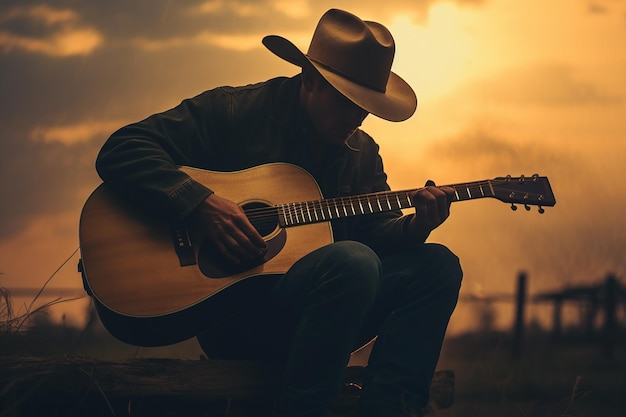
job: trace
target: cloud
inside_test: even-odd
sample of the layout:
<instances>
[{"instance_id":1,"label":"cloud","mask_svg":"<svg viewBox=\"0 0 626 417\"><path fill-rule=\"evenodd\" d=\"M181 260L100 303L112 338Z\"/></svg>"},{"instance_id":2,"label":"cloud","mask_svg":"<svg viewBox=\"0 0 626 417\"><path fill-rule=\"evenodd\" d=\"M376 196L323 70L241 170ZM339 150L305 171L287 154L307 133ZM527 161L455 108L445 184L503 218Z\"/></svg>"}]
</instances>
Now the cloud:
<instances>
[{"instance_id":1,"label":"cloud","mask_svg":"<svg viewBox=\"0 0 626 417\"><path fill-rule=\"evenodd\" d=\"M147 8L144 3L113 0L105 2L88 1L78 2L51 1L44 5L24 6L17 0L7 0L0 8L0 52L22 51L56 57L87 55L104 46L115 47L134 46L144 50L210 45L237 51L247 51L259 45L260 39L270 31L282 35L296 32L298 38L307 38L301 42L306 46L318 18L325 10L337 6L334 2L327 0L312 2L308 0L267 0L257 1L235 0L189 0L175 3L168 0L153 0ZM409 14L421 20L428 12L429 8L441 0L427 0L416 5L414 1L404 0L391 0L382 11L376 4L357 0L347 0L340 6L365 18L384 21L398 14ZM481 0L456 0L457 4L478 5Z\"/></svg>"},{"instance_id":2,"label":"cloud","mask_svg":"<svg viewBox=\"0 0 626 417\"><path fill-rule=\"evenodd\" d=\"M102 39L98 32L92 29L70 29L57 32L46 38L31 38L23 36L15 35L5 32L0 32L0 48L5 52L9 52L13 50L18 49L33 53L41 53L46 55L63 57L68 56L89 54L102 43Z\"/></svg>"},{"instance_id":3,"label":"cloud","mask_svg":"<svg viewBox=\"0 0 626 417\"><path fill-rule=\"evenodd\" d=\"M49 26L60 23L72 22L78 20L78 16L74 11L67 9L56 9L44 4L28 7L15 7L0 14L0 22L3 22L15 20L22 18L28 18L33 20L42 22Z\"/></svg>"},{"instance_id":4,"label":"cloud","mask_svg":"<svg viewBox=\"0 0 626 417\"><path fill-rule=\"evenodd\" d=\"M205 31L188 38L149 39L145 38L138 38L132 41L133 44L141 49L152 52L170 48L174 48L198 46L213 46L228 50L239 52L246 52L258 48L262 48L262 44L260 40L265 35L260 33L252 34L227 34ZM299 32L283 35L296 43L304 43L308 41L310 37L308 31Z\"/></svg>"},{"instance_id":5,"label":"cloud","mask_svg":"<svg viewBox=\"0 0 626 417\"><path fill-rule=\"evenodd\" d=\"M484 172L498 172L500 176L508 173L515 175L531 175L536 172L523 172L515 173L515 169L536 169L540 167L555 166L563 163L566 156L547 146L538 147L533 141L525 141L513 134L500 133L498 128L491 126L483 126L478 123L453 137L432 143L429 147L428 154L445 155L446 163L455 166L469 168L475 167Z\"/></svg>"},{"instance_id":6,"label":"cloud","mask_svg":"<svg viewBox=\"0 0 626 417\"><path fill-rule=\"evenodd\" d=\"M0 205L0 241L8 239L23 230L35 216L60 213L80 206L88 194L89 190L99 183L93 165L99 146L92 142L69 146L57 142L46 144L29 142L25 144L21 141L11 141L14 143L3 143L0 147L0 151L4 155L0 169L2 195L7 196Z\"/></svg>"},{"instance_id":7,"label":"cloud","mask_svg":"<svg viewBox=\"0 0 626 417\"><path fill-rule=\"evenodd\" d=\"M588 12L591 14L604 14L608 12L608 8L604 5L594 2L592 2L588 4Z\"/></svg>"},{"instance_id":8,"label":"cloud","mask_svg":"<svg viewBox=\"0 0 626 417\"><path fill-rule=\"evenodd\" d=\"M46 5L27 7L15 7L0 13L0 50L6 53L14 50L18 50L58 57L90 54L103 43L103 37L96 29L83 25L77 12L67 9L56 9ZM27 34L22 32L32 32Z\"/></svg>"},{"instance_id":9,"label":"cloud","mask_svg":"<svg viewBox=\"0 0 626 417\"><path fill-rule=\"evenodd\" d=\"M105 137L109 135L118 128L130 122L129 120L122 121L117 120L113 121L99 121L79 122L75 124L67 125L45 126L38 126L31 131L30 137L33 141L48 144L56 142L68 145L73 145L86 142L98 137Z\"/></svg>"},{"instance_id":10,"label":"cloud","mask_svg":"<svg viewBox=\"0 0 626 417\"><path fill-rule=\"evenodd\" d=\"M587 80L584 76L579 74L575 68L566 65L552 64L546 64L508 70L489 78L475 83L471 88L472 96L495 102L523 105L543 105L556 107L565 106L602 105L621 105L624 101L624 97L607 92L592 81Z\"/></svg>"},{"instance_id":11,"label":"cloud","mask_svg":"<svg viewBox=\"0 0 626 417\"><path fill-rule=\"evenodd\" d=\"M311 10L309 5L306 0L278 0L274 2L274 6L275 10L279 11L288 17L293 18L303 18L307 16L311 15Z\"/></svg>"}]
</instances>

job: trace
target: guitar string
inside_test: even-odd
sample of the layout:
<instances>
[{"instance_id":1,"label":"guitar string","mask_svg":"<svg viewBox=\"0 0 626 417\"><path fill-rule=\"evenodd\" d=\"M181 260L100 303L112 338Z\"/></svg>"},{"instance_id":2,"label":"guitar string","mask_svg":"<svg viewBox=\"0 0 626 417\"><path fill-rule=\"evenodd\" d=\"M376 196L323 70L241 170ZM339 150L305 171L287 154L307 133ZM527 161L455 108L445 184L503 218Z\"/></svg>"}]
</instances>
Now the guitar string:
<instances>
[{"instance_id":1,"label":"guitar string","mask_svg":"<svg viewBox=\"0 0 626 417\"><path fill-rule=\"evenodd\" d=\"M282 208L285 213L301 213L304 209L315 210L331 210L337 208L343 212L346 205L353 205L356 203L371 202L372 197L379 197L384 194L386 200L393 200L400 196L407 196L405 195L414 191L414 190L405 191L376 193L354 196L340 197L323 200L300 202L278 205L246 210L246 214L251 218L261 218L266 215L275 216L277 211ZM518 191L517 189L513 189L495 186L499 191L512 192ZM540 196L543 194L535 193L525 193L531 196ZM397 203L393 202L392 209L396 208ZM388 202L384 201L384 205L389 206ZM379 198L373 201L378 203ZM491 195L485 195L485 197L491 197Z\"/></svg>"},{"instance_id":2,"label":"guitar string","mask_svg":"<svg viewBox=\"0 0 626 417\"><path fill-rule=\"evenodd\" d=\"M291 216L302 217L305 210L322 211L337 214L337 209L340 213L335 217L347 217L346 207L349 206L354 209L354 204L371 203L373 198L377 206L380 201L379 197L384 196L386 200L395 200L401 196L405 197L410 193L412 193L420 189L391 192L384 192L333 198L322 200L291 203L264 207L246 210L246 215L250 220L259 221L265 218L273 220L279 215L282 208L284 215ZM489 184L489 180L480 182L451 185L458 192L457 188L461 188L461 191L465 192L464 188L476 189L485 184ZM401 209L410 207L397 206L397 201L394 201L390 209L389 201L383 201L385 209L390 210ZM510 192L519 192L518 188L508 188L492 184L493 188L499 191ZM359 214L364 213L375 213L386 210L363 210L359 209ZM535 197L543 196L539 193L532 193L526 192L527 195ZM348 210L351 216L355 214L355 210ZM528 201L528 204L539 204ZM492 197L492 195L485 195L485 197ZM343 211L344 216L340 216Z\"/></svg>"}]
</instances>

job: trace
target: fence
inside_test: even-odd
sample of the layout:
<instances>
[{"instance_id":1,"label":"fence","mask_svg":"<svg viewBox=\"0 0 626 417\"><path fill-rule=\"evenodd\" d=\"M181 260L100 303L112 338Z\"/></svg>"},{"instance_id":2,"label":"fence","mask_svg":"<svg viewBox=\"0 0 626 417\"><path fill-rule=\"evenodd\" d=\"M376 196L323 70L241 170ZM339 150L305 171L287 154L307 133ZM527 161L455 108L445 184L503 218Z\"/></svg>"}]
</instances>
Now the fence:
<instances>
[{"instance_id":1,"label":"fence","mask_svg":"<svg viewBox=\"0 0 626 417\"><path fill-rule=\"evenodd\" d=\"M618 317L621 310L626 312L626 288L617 278L614 274L609 274L600 282L591 285L567 286L555 291L538 293L529 297L528 290L528 275L524 272L520 272L517 278L515 294L503 294L484 297L464 297L464 301L477 302L507 302L514 303L514 316L511 332L511 352L514 357L521 356L524 343L524 334L527 327L526 320L526 314L529 304L552 304L552 314L551 333L554 340L559 340L563 335L563 310L566 305L577 307L583 316L582 331L589 339L599 340L602 345L604 355L608 358L613 358L620 328Z\"/></svg>"}]
</instances>

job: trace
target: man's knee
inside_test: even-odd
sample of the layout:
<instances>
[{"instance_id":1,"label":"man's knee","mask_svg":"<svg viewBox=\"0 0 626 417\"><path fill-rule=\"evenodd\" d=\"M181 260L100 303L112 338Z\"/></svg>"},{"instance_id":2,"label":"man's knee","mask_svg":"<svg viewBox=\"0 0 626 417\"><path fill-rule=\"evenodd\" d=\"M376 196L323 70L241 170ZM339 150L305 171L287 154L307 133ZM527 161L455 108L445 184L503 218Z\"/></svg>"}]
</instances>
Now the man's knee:
<instances>
[{"instance_id":1,"label":"man's knee","mask_svg":"<svg viewBox=\"0 0 626 417\"><path fill-rule=\"evenodd\" d=\"M417 290L424 290L427 286L440 293L442 290L453 298L457 297L461 285L463 274L459 259L450 249L443 245L434 243L427 243L414 248L410 248L392 259L400 263L399 269L401 276L406 276L409 280L408 285L414 285Z\"/></svg>"},{"instance_id":2,"label":"man's knee","mask_svg":"<svg viewBox=\"0 0 626 417\"><path fill-rule=\"evenodd\" d=\"M335 284L343 287L347 289L356 296L360 296L373 299L379 290L382 274L382 265L380 260L374 251L367 246L358 242L352 241L340 241L328 246L325 250L327 251L325 259L326 265L325 272L320 275L319 279L323 282L329 279L333 280Z\"/></svg>"},{"instance_id":3,"label":"man's knee","mask_svg":"<svg viewBox=\"0 0 626 417\"><path fill-rule=\"evenodd\" d=\"M435 268L439 269L449 280L449 284L453 286L460 286L463 276L463 272L461 267L459 258L447 247L443 245L434 243L425 244L425 248L428 252L427 256L431 259L435 265Z\"/></svg>"}]
</instances>

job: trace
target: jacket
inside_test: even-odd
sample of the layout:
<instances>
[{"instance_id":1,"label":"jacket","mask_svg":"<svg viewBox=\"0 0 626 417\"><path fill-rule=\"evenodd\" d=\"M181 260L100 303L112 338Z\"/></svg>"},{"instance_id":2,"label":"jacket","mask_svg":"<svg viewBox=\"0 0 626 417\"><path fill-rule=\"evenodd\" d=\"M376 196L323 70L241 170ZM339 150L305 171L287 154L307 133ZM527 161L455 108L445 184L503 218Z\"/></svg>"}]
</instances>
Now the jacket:
<instances>
[{"instance_id":1,"label":"jacket","mask_svg":"<svg viewBox=\"0 0 626 417\"><path fill-rule=\"evenodd\" d=\"M302 114L298 99L300 75L291 78L279 77L257 84L239 87L219 87L182 101L178 106L122 128L112 134L101 149L96 162L97 171L104 181L139 204L173 221L183 221L198 204L212 193L211 189L195 181L177 168L182 165L217 171L235 171L271 162L288 162L308 169L307 150L312 141L311 130ZM370 136L359 129L347 141L345 145L328 156L328 162L322 172L312 172L326 198L390 190L378 146ZM405 229L410 219L398 210L331 221L335 241L348 239L363 242L379 253L394 249L411 241Z\"/></svg>"}]
</instances>

